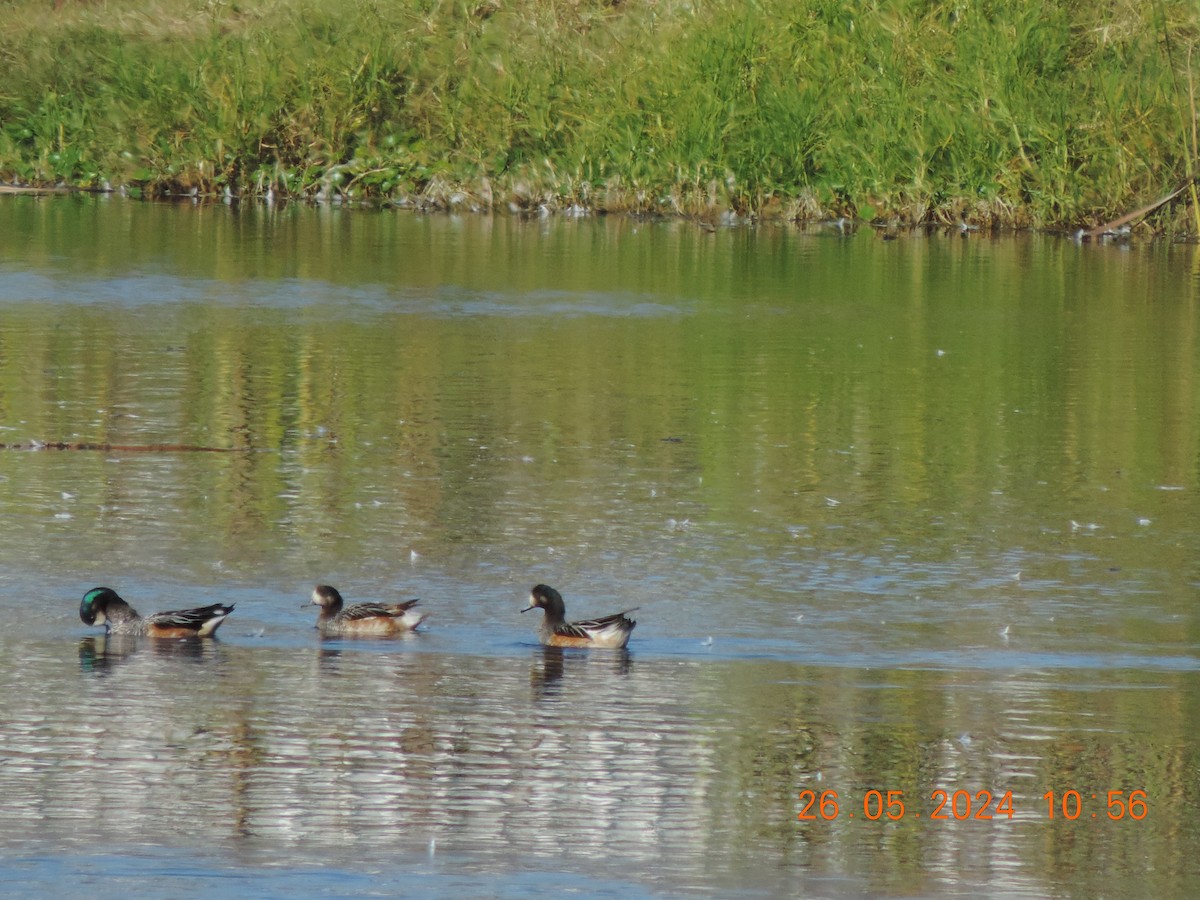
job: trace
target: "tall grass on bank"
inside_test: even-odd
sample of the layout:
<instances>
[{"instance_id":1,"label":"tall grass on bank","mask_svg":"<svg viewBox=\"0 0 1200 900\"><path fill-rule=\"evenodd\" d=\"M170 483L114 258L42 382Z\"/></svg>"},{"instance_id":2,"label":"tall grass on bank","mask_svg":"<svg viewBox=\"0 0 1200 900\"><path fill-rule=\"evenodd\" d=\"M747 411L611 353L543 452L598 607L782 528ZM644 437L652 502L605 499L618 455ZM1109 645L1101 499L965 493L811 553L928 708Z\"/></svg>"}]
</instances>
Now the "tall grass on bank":
<instances>
[{"instance_id":1,"label":"tall grass on bank","mask_svg":"<svg viewBox=\"0 0 1200 900\"><path fill-rule=\"evenodd\" d=\"M185 192L369 198L405 203L503 209L576 208L717 217L725 213L804 220L850 213L885 223L948 222L1045 227L1091 226L1165 193L1192 173L1200 9L1195 3L1114 0L1089 5L1063 0L879 0L858 5L830 0L245 0L66 1L58 11L42 0L6 0L0 42L0 178L27 184L123 185L153 194ZM1175 206L1155 214L1156 228L1186 228L1187 210Z\"/></svg>"}]
</instances>

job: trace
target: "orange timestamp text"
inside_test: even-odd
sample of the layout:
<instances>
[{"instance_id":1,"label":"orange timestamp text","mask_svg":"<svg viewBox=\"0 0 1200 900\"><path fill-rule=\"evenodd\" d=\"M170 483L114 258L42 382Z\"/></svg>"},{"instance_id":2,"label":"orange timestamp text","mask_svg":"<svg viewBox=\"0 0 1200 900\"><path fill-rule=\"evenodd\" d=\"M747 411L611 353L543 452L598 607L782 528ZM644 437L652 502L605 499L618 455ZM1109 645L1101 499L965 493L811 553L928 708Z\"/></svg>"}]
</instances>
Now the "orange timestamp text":
<instances>
[{"instance_id":1,"label":"orange timestamp text","mask_svg":"<svg viewBox=\"0 0 1200 900\"><path fill-rule=\"evenodd\" d=\"M844 815L853 818L860 816L871 821L885 820L896 821L908 818L924 818L946 821L1012 819L1018 812L1011 790L999 793L984 789L976 791L936 789L930 793L928 809L914 810L905 803L904 791L871 789L862 793L861 804L853 801L848 808L836 790L819 791L807 789L799 792L800 809L797 816L800 821L833 821ZM1115 821L1127 818L1140 821L1149 815L1148 797L1144 790L1109 790L1103 795L1071 789L1063 792L1047 791L1041 798L1045 803L1046 818L1072 820L1105 818Z\"/></svg>"}]
</instances>

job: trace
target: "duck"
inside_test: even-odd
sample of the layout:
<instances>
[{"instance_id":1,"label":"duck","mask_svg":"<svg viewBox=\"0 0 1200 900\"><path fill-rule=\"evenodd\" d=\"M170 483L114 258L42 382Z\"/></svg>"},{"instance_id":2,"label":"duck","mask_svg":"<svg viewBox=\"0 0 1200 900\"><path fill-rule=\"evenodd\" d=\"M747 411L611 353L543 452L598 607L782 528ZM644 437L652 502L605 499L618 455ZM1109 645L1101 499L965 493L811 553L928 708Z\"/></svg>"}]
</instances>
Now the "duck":
<instances>
[{"instance_id":1,"label":"duck","mask_svg":"<svg viewBox=\"0 0 1200 900\"><path fill-rule=\"evenodd\" d=\"M95 587L84 594L80 608L80 618L87 625L104 625L107 634L126 635L142 635L159 638L177 638L212 637L225 619L234 609L234 605L218 603L202 607L173 611L160 612L144 617L139 614L110 587Z\"/></svg>"},{"instance_id":2,"label":"duck","mask_svg":"<svg viewBox=\"0 0 1200 900\"><path fill-rule=\"evenodd\" d=\"M387 636L413 632L426 617L425 613L411 609L421 601L414 599L394 604L367 602L345 607L342 596L337 589L329 585L316 585L311 596L311 603L321 608L316 625L323 636L332 637L361 635L370 636Z\"/></svg>"},{"instance_id":3,"label":"duck","mask_svg":"<svg viewBox=\"0 0 1200 900\"><path fill-rule=\"evenodd\" d=\"M540 607L545 613L539 628L539 639L543 645L554 647L576 647L618 649L625 648L636 622L627 618L627 613L634 612L635 608L599 618L569 623L565 622L565 604L559 591L545 584L538 584L532 588L528 606L522 609L522 613Z\"/></svg>"}]
</instances>

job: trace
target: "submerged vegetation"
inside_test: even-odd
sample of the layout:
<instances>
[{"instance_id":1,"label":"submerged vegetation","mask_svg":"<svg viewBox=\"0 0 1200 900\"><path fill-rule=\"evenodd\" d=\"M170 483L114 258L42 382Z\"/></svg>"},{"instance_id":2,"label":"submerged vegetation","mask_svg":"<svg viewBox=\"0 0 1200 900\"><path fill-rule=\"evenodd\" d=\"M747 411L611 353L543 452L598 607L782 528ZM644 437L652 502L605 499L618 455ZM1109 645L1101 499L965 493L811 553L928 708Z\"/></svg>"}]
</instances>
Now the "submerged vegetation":
<instances>
[{"instance_id":1,"label":"submerged vegetation","mask_svg":"<svg viewBox=\"0 0 1200 900\"><path fill-rule=\"evenodd\" d=\"M902 224L929 222L1040 228L1092 226L1164 196L1196 175L1200 5L1132 0L878 0L857 5L830 0L307 0L60 0L5 0L6 27L0 33L0 179L16 184L123 188L137 193L368 199L405 205L507 210L560 209L680 214L711 220L745 216L805 221L842 216ZM1188 189L1141 227L1196 234L1196 192Z\"/></svg>"}]
</instances>

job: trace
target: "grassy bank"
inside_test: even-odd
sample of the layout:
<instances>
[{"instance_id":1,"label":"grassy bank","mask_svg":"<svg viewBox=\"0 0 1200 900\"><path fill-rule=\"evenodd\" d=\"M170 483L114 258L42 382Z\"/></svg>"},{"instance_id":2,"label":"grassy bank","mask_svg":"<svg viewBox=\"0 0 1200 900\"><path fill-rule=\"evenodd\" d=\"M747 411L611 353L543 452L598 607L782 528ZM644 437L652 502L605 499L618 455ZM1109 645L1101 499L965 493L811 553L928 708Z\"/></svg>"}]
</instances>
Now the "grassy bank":
<instances>
[{"instance_id":1,"label":"grassy bank","mask_svg":"<svg viewBox=\"0 0 1200 900\"><path fill-rule=\"evenodd\" d=\"M1196 155L1196 82L1200 81L1200 5L1174 2L1043 0L881 0L865 4L818 0L243 0L112 0L108 2L7 0L0 42L0 178L21 183L125 186L151 194L187 192L369 198L426 205L500 209L578 208L719 218L726 213L803 221L847 214L880 222L958 222L1017 227L1078 227L1103 222L1166 194L1191 174ZM1196 233L1190 191L1142 226Z\"/></svg>"}]
</instances>

